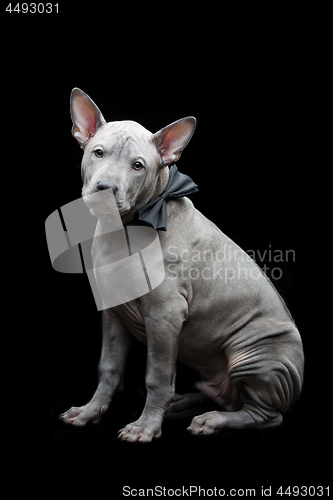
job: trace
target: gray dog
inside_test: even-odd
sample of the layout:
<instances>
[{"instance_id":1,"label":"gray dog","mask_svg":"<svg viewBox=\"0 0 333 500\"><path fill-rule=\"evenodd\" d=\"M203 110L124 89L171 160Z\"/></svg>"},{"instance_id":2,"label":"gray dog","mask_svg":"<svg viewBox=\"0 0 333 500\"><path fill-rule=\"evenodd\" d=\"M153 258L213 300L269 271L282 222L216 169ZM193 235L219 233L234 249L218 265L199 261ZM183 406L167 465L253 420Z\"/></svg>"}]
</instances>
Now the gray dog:
<instances>
[{"instance_id":1,"label":"gray dog","mask_svg":"<svg viewBox=\"0 0 333 500\"><path fill-rule=\"evenodd\" d=\"M138 219L138 214L155 199L162 199L167 209L167 229L158 232L163 255L166 277L158 287L139 298L103 311L103 344L99 369L99 384L90 402L81 407L73 407L60 416L65 423L79 426L98 421L101 414L106 411L115 392L121 387L126 358L131 344L132 336L147 345L148 358L146 373L147 400L140 418L119 431L120 440L148 442L161 436L162 421L166 413L173 414L197 405L207 397L219 404L222 411L212 411L194 417L188 430L194 435L210 435L225 429L269 428L280 425L286 412L293 404L301 393L304 359L300 335L285 304L269 280L250 257L197 210L185 195L166 200L163 196L176 161L192 136L197 121L192 117L184 118L153 134L134 121L106 122L97 106L84 92L76 88L71 95L72 132L84 151L82 163L83 196L112 188L123 225ZM175 395L176 359L199 371L202 381L197 383L198 393ZM93 258L102 260L110 249L106 239L102 250ZM97 231L107 224L107 214L99 213Z\"/></svg>"}]
</instances>

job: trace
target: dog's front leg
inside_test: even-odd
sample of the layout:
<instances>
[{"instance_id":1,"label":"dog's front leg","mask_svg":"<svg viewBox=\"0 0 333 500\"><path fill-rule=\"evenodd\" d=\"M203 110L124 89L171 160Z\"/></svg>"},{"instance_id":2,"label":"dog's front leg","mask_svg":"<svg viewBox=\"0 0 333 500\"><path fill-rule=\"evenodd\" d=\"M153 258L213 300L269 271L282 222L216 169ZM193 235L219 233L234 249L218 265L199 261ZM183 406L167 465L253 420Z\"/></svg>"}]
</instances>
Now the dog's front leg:
<instances>
[{"instance_id":1,"label":"dog's front leg","mask_svg":"<svg viewBox=\"0 0 333 500\"><path fill-rule=\"evenodd\" d=\"M102 351L99 366L99 383L95 393L92 398L86 405L79 407L73 407L59 416L65 423L77 426L82 426L89 422L97 423L99 421L101 414L107 410L110 403L115 392L121 387L127 353L132 342L132 338L117 319L111 315L110 311L104 310L102 315L103 317L103 340Z\"/></svg>"},{"instance_id":2,"label":"dog's front leg","mask_svg":"<svg viewBox=\"0 0 333 500\"><path fill-rule=\"evenodd\" d=\"M158 313L150 312L150 317L146 316L145 320L147 340L147 360L146 379L147 397L144 409L139 419L119 431L119 438L131 442L138 441L142 443L149 442L154 438L159 438L161 435L161 427L166 408L174 396L175 378L176 361L178 349L179 337L183 321L182 315L175 315L178 319L171 322L161 317L160 307Z\"/></svg>"}]
</instances>

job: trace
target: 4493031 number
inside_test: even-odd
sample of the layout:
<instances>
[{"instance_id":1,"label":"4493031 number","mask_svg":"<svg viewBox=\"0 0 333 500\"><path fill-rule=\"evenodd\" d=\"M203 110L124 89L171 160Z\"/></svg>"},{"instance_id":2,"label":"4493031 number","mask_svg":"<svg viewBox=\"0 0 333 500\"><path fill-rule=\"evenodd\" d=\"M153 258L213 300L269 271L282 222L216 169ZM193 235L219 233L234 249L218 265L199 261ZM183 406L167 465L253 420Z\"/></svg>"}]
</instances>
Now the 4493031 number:
<instances>
[{"instance_id":1,"label":"4493031 number","mask_svg":"<svg viewBox=\"0 0 333 500\"><path fill-rule=\"evenodd\" d=\"M33 14L36 13L41 14L45 13L49 14L54 12L55 13L59 13L59 4L47 3L17 3L14 8L11 3L9 3L5 10L6 12L19 14L20 13L26 14L29 13Z\"/></svg>"},{"instance_id":2,"label":"4493031 number","mask_svg":"<svg viewBox=\"0 0 333 500\"><path fill-rule=\"evenodd\" d=\"M275 494L280 495L281 498L285 496L288 497L295 497L299 496L304 497L329 497L329 486L325 487L321 486L289 486L284 489L281 485Z\"/></svg>"}]
</instances>

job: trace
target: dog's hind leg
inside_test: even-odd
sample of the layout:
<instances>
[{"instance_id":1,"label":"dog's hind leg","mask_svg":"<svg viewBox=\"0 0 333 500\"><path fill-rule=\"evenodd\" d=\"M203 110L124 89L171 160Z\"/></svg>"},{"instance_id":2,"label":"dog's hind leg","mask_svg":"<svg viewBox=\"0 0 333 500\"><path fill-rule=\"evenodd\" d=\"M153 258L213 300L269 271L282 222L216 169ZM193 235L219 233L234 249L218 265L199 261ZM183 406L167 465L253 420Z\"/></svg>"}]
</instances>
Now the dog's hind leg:
<instances>
[{"instance_id":1,"label":"dog's hind leg","mask_svg":"<svg viewBox=\"0 0 333 500\"><path fill-rule=\"evenodd\" d=\"M223 429L249 429L253 428L260 429L279 426L282 422L283 418L281 414L277 412L269 418L262 417L254 408L250 408L244 405L243 409L235 412L225 412L213 411L194 417L188 430L194 435L209 435L220 432Z\"/></svg>"},{"instance_id":2,"label":"dog's hind leg","mask_svg":"<svg viewBox=\"0 0 333 500\"><path fill-rule=\"evenodd\" d=\"M280 363L275 363L276 367L271 363L263 364L261 373L249 374L232 381L238 391L243 404L240 410L236 411L226 412L212 411L198 416L193 419L188 430L194 435L208 435L220 432L223 429L261 429L279 426L283 420L283 415L290 405L294 395L293 392L292 382L287 369Z\"/></svg>"},{"instance_id":3,"label":"dog's hind leg","mask_svg":"<svg viewBox=\"0 0 333 500\"><path fill-rule=\"evenodd\" d=\"M166 417L170 417L191 409L196 408L201 406L206 399L206 397L201 393L199 392L197 393L175 394L174 398L167 408L166 413Z\"/></svg>"}]
</instances>

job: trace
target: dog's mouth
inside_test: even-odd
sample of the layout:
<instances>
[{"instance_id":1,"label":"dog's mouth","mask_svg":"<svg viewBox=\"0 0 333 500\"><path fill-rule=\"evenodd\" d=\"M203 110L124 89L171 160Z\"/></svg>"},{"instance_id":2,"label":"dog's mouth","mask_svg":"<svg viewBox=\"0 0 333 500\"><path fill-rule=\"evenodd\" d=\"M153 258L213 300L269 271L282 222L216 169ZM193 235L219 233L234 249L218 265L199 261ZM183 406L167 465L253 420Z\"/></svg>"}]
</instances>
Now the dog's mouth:
<instances>
[{"instance_id":1,"label":"dog's mouth","mask_svg":"<svg viewBox=\"0 0 333 500\"><path fill-rule=\"evenodd\" d=\"M114 197L119 214L121 217L127 214L133 207L131 203L126 203L124 199L119 198L116 193L116 195L114 195Z\"/></svg>"},{"instance_id":2,"label":"dog's mouth","mask_svg":"<svg viewBox=\"0 0 333 500\"><path fill-rule=\"evenodd\" d=\"M129 203L125 203L125 200L115 195L112 189L106 189L108 190L97 191L85 193L83 191L82 196L85 203L95 214L101 214L114 213L116 210L122 218L124 216L134 207Z\"/></svg>"}]
</instances>

